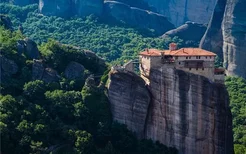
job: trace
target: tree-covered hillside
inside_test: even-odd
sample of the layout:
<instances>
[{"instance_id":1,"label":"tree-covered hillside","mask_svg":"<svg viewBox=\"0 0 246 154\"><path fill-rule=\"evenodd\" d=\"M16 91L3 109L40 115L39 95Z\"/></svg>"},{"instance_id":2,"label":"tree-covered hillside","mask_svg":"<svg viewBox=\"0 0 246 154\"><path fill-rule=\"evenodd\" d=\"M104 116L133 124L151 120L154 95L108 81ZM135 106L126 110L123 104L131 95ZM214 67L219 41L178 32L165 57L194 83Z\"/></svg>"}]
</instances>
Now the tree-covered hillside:
<instances>
[{"instance_id":1,"label":"tree-covered hillside","mask_svg":"<svg viewBox=\"0 0 246 154\"><path fill-rule=\"evenodd\" d=\"M27 51L31 45L26 43L22 53L20 50L20 43L25 40L23 35L18 31L13 31L7 30L2 26L0 26L1 91L0 98L0 112L1 148L1 152L5 154L29 154L52 153L89 154L98 153L102 154L129 153L166 153L174 154L178 152L173 148L169 148L157 142L155 143L149 140L138 140L133 133L127 130L126 126L116 123L112 123L111 113L104 86L108 71L105 63L92 53L73 46L65 45L59 43L53 40L51 40L39 47L40 55L39 60L33 60ZM101 79L95 76L105 72ZM78 68L82 68L81 74L77 74Z\"/></svg>"},{"instance_id":2,"label":"tree-covered hillside","mask_svg":"<svg viewBox=\"0 0 246 154\"><path fill-rule=\"evenodd\" d=\"M23 7L16 6L7 4L0 4L1 14L8 14L13 22L15 29L18 29L19 25L22 25L24 34L34 40L39 44L42 42L46 42L48 38L52 38L66 44L76 45L96 52L100 56L104 58L108 61L122 61L126 59L131 59L134 57L128 57L131 56L137 57L138 52L148 47L160 48L161 49L167 48L169 43L173 41L179 43L181 46L182 41L177 38L172 39L174 40L167 39L155 38L153 32L146 30L138 30L130 28L123 24L115 21L104 19L99 19L95 17L91 16L83 19L79 18L75 18L67 19L62 18L53 16L44 16L38 13L37 5L31 5Z\"/></svg>"},{"instance_id":3,"label":"tree-covered hillside","mask_svg":"<svg viewBox=\"0 0 246 154\"><path fill-rule=\"evenodd\" d=\"M235 154L242 154L246 153L246 80L242 78L234 77L228 77L226 80L226 86L228 90L230 98L230 102L231 110L233 117L233 123L234 141L234 146Z\"/></svg>"}]
</instances>

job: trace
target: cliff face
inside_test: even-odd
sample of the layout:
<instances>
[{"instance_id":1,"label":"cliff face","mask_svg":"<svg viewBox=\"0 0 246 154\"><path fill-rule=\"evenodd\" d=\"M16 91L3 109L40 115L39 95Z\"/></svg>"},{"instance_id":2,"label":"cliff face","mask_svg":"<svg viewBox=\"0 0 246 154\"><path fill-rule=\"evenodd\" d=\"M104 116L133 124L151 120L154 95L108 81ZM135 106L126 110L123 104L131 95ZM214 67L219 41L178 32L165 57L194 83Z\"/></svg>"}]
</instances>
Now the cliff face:
<instances>
[{"instance_id":1,"label":"cliff face","mask_svg":"<svg viewBox=\"0 0 246 154\"><path fill-rule=\"evenodd\" d=\"M130 130L136 132L137 136L141 138L145 137L144 136L144 132L147 114L148 112L148 107L150 102L150 98L151 98L147 88L145 86L145 82L138 76L133 73L126 73L114 72L113 74L112 72L110 78L112 82L110 82L109 89L109 96L111 104L111 109L114 120L117 120L118 122L126 124Z\"/></svg>"},{"instance_id":2,"label":"cliff face","mask_svg":"<svg viewBox=\"0 0 246 154\"><path fill-rule=\"evenodd\" d=\"M226 2L226 0L218 0L214 10L213 14L211 18L207 29L200 43L200 48L202 48L206 50L215 52L221 59L223 56L223 50L222 52L223 44L223 38L221 28L221 26L224 14Z\"/></svg>"},{"instance_id":3,"label":"cliff face","mask_svg":"<svg viewBox=\"0 0 246 154\"><path fill-rule=\"evenodd\" d=\"M231 0L227 0L224 17L222 24L223 45L224 65L227 69L229 75L237 75L246 78L246 63L245 59L246 55L246 23L246 15L245 17L246 11L246 1L244 0L236 0L238 1Z\"/></svg>"},{"instance_id":4,"label":"cliff face","mask_svg":"<svg viewBox=\"0 0 246 154\"><path fill-rule=\"evenodd\" d=\"M193 21L199 23L208 23L209 20L212 14L216 1L217 0L205 0L207 1L201 0L165 0L167 1L159 0L143 0L145 1L150 5L148 6L155 8L156 11L161 14L169 18L171 22L172 23L176 26L179 26L183 24L187 21Z\"/></svg>"},{"instance_id":5,"label":"cliff face","mask_svg":"<svg viewBox=\"0 0 246 154\"><path fill-rule=\"evenodd\" d=\"M245 50L246 46L245 42L246 40L246 15L245 17L246 11L246 0L239 0L235 1L231 0L218 0L217 4L212 17L206 33L201 41L200 47L215 52L224 59L224 66L227 70L229 75L235 75L240 76L246 78L246 60L245 62L246 52Z\"/></svg>"},{"instance_id":6,"label":"cliff face","mask_svg":"<svg viewBox=\"0 0 246 154\"><path fill-rule=\"evenodd\" d=\"M114 18L119 21L122 21L129 25L136 27L142 28L153 29L157 32L156 33L160 35L169 30L174 28L174 25L169 22L165 16L155 13L137 8L133 7L130 7L130 6L123 3L118 2L114 1L106 1L105 4L105 12Z\"/></svg>"},{"instance_id":7,"label":"cliff face","mask_svg":"<svg viewBox=\"0 0 246 154\"><path fill-rule=\"evenodd\" d=\"M206 30L206 25L202 24L199 24L194 22L186 22L185 24L175 29L171 30L167 32L160 37L165 38L171 37L172 38L176 36L184 41L185 45L189 47L191 47L191 44L196 44L198 47L198 45Z\"/></svg>"},{"instance_id":8,"label":"cliff face","mask_svg":"<svg viewBox=\"0 0 246 154\"><path fill-rule=\"evenodd\" d=\"M203 154L229 154L233 153L232 124L232 119L229 107L229 101L227 92L224 86L212 83L207 79L203 77L168 68L164 70L158 69L151 70L150 77L150 83L149 87L136 88L136 84L141 85L135 81L138 77L132 76L125 80L125 76L129 76L128 73L117 73L111 74L111 81L109 85L109 99L112 105L112 111L114 120L116 120L127 125L129 129L136 132L140 136L158 141L168 146L172 146L177 148L181 154L194 154L198 153ZM152 98L148 106L148 99L143 99L148 97ZM149 90L150 94L143 92ZM128 96L135 96L134 99ZM129 107L134 105L134 108ZM145 116L148 117L144 120ZM140 102L138 104L134 102Z\"/></svg>"}]
</instances>

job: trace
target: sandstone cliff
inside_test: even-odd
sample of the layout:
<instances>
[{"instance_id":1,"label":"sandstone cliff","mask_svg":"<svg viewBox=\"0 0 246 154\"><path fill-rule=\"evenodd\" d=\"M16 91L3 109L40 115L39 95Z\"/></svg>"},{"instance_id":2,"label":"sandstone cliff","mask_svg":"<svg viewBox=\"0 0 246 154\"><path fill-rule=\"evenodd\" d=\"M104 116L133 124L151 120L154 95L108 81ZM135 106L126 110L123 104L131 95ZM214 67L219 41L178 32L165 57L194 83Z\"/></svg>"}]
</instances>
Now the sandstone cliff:
<instances>
[{"instance_id":1,"label":"sandstone cliff","mask_svg":"<svg viewBox=\"0 0 246 154\"><path fill-rule=\"evenodd\" d=\"M150 5L148 6L155 8L156 11L161 14L167 17L175 26L179 26L183 24L187 21L193 21L199 23L208 23L214 9L215 3L216 5L216 0L166 0L143 0L145 1Z\"/></svg>"},{"instance_id":2,"label":"sandstone cliff","mask_svg":"<svg viewBox=\"0 0 246 154\"><path fill-rule=\"evenodd\" d=\"M135 132L139 137L148 138L158 141L168 146L172 146L177 148L181 154L229 154L233 153L232 124L232 119L229 107L228 93L223 85L212 83L207 79L203 77L168 68L162 70L158 69L151 70L150 77L150 84L147 89L139 76L129 74L126 72L121 72L111 73L110 77L109 92L109 98L113 115L113 119L127 125L129 129ZM150 104L149 102L149 98L151 98Z\"/></svg>"},{"instance_id":3,"label":"sandstone cliff","mask_svg":"<svg viewBox=\"0 0 246 154\"><path fill-rule=\"evenodd\" d=\"M200 47L205 49L210 50L215 52L222 57L223 54L224 63L224 67L227 69L228 75L235 75L240 76L246 78L246 60L245 62L246 52L245 50L246 46L245 42L246 40L246 15L245 17L246 11L246 1L244 0L232 1L234 0L218 0L217 4L212 17L206 33L205 34L201 42Z\"/></svg>"}]
</instances>

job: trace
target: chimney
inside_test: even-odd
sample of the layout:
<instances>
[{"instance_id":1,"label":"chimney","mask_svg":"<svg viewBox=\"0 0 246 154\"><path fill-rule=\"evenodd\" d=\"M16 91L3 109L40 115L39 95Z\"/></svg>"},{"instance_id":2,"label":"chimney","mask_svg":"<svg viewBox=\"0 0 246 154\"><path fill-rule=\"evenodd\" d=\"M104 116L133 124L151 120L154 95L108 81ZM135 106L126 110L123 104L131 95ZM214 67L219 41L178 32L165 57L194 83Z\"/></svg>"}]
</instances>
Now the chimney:
<instances>
[{"instance_id":1,"label":"chimney","mask_svg":"<svg viewBox=\"0 0 246 154\"><path fill-rule=\"evenodd\" d=\"M177 50L177 44L175 43L170 43L169 46L169 50L172 51Z\"/></svg>"},{"instance_id":2,"label":"chimney","mask_svg":"<svg viewBox=\"0 0 246 154\"><path fill-rule=\"evenodd\" d=\"M149 49L148 48L144 49L148 52L146 53L149 53Z\"/></svg>"}]
</instances>

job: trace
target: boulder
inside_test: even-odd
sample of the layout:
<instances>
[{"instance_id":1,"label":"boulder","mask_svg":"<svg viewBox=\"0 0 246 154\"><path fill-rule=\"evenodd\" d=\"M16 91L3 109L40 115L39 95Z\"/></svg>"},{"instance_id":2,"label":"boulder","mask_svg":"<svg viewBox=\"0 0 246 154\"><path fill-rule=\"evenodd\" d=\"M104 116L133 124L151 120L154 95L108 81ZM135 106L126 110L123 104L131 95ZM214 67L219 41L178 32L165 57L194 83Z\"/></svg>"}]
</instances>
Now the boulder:
<instances>
[{"instance_id":1,"label":"boulder","mask_svg":"<svg viewBox=\"0 0 246 154\"><path fill-rule=\"evenodd\" d=\"M139 28L148 29L154 29L156 33L156 34L160 35L171 29L174 29L174 25L169 22L165 16L152 12L145 10L133 7L130 7L130 6L123 3L118 2L114 1L106 1L104 5L105 5L105 13L119 21L121 21L127 24L128 25Z\"/></svg>"},{"instance_id":2,"label":"boulder","mask_svg":"<svg viewBox=\"0 0 246 154\"><path fill-rule=\"evenodd\" d=\"M74 80L75 79L83 79L84 75L85 68L84 67L84 66L76 62L70 62L68 66L66 68L64 74L65 72L65 77L68 79Z\"/></svg>"},{"instance_id":3,"label":"boulder","mask_svg":"<svg viewBox=\"0 0 246 154\"><path fill-rule=\"evenodd\" d=\"M40 58L40 54L36 43L32 40L28 38L23 39L25 40L18 40L17 43L17 50L18 54L22 55L20 54L25 53L26 56L30 59L36 59Z\"/></svg>"},{"instance_id":4,"label":"boulder","mask_svg":"<svg viewBox=\"0 0 246 154\"><path fill-rule=\"evenodd\" d=\"M168 37L172 38L176 36L183 40L186 45L187 43L187 46L190 46L190 42L194 42L192 43L198 45L200 41L206 30L206 25L202 24L200 24L193 22L186 22L185 24L175 29L171 30L167 32L163 35L162 34L162 38L168 38Z\"/></svg>"},{"instance_id":5,"label":"boulder","mask_svg":"<svg viewBox=\"0 0 246 154\"><path fill-rule=\"evenodd\" d=\"M25 40L24 38L25 44L25 52L27 56L31 59L38 59L40 56L39 49L38 51L37 45L34 41L28 38L26 38Z\"/></svg>"},{"instance_id":6,"label":"boulder","mask_svg":"<svg viewBox=\"0 0 246 154\"><path fill-rule=\"evenodd\" d=\"M32 80L41 80L47 83L56 82L58 82L60 78L57 72L57 71L54 70L50 68L45 68L45 67L42 60L35 60L34 58L32 68Z\"/></svg>"},{"instance_id":7,"label":"boulder","mask_svg":"<svg viewBox=\"0 0 246 154\"><path fill-rule=\"evenodd\" d=\"M0 26L4 26L4 28L11 30L13 30L13 26L11 21L9 17L5 15L1 14L0 15Z\"/></svg>"},{"instance_id":8,"label":"boulder","mask_svg":"<svg viewBox=\"0 0 246 154\"><path fill-rule=\"evenodd\" d=\"M1 67L2 72L0 73L3 73L8 76L15 74L18 72L18 65L12 60L8 59L2 55L0 55L0 59Z\"/></svg>"}]
</instances>

